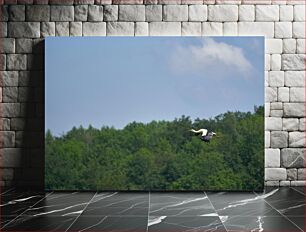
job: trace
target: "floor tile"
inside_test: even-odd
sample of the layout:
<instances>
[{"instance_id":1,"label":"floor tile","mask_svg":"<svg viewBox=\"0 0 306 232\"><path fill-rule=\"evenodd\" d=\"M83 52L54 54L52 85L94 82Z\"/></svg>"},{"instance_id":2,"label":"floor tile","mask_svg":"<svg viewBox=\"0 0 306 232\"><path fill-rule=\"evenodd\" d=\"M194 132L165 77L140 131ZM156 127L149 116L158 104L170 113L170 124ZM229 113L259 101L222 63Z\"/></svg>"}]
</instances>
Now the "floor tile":
<instances>
[{"instance_id":1,"label":"floor tile","mask_svg":"<svg viewBox=\"0 0 306 232\"><path fill-rule=\"evenodd\" d=\"M205 193L151 193L150 198L150 215L154 216L199 216L207 214L215 213L215 212L208 198Z\"/></svg>"},{"instance_id":2,"label":"floor tile","mask_svg":"<svg viewBox=\"0 0 306 232\"><path fill-rule=\"evenodd\" d=\"M293 189L296 191L297 191L302 194L306 195L306 187L300 187L296 186L298 187L290 187Z\"/></svg>"},{"instance_id":3,"label":"floor tile","mask_svg":"<svg viewBox=\"0 0 306 232\"><path fill-rule=\"evenodd\" d=\"M282 216L263 199L267 196L265 195L258 196L253 193L248 193L226 192L221 192L219 193L207 193L208 196L214 207L216 211L219 215L227 215L260 216L264 215L277 216Z\"/></svg>"},{"instance_id":4,"label":"floor tile","mask_svg":"<svg viewBox=\"0 0 306 232\"><path fill-rule=\"evenodd\" d=\"M304 229L306 229L305 225L306 227L305 217L301 215L297 217L295 216L288 216L289 220L299 227L299 228Z\"/></svg>"},{"instance_id":5,"label":"floor tile","mask_svg":"<svg viewBox=\"0 0 306 232\"><path fill-rule=\"evenodd\" d=\"M148 214L149 202L149 193L138 193L112 192L106 193L105 192L96 194L82 215L89 216L95 215L98 216L124 215L128 215L141 216Z\"/></svg>"},{"instance_id":6,"label":"floor tile","mask_svg":"<svg viewBox=\"0 0 306 232\"><path fill-rule=\"evenodd\" d=\"M169 216L171 217L161 216L149 216L149 222L148 231L153 232L184 232L182 231L195 232L213 231L222 232L226 232L225 228L219 218L215 216L208 216L200 217L202 216L184 217L175 217Z\"/></svg>"},{"instance_id":7,"label":"floor tile","mask_svg":"<svg viewBox=\"0 0 306 232\"><path fill-rule=\"evenodd\" d=\"M115 232L146 232L147 228L147 224L148 220L147 217L139 217L109 216L100 216L102 217L94 216L85 216L81 215L77 220L68 230L75 231L88 231Z\"/></svg>"},{"instance_id":8,"label":"floor tile","mask_svg":"<svg viewBox=\"0 0 306 232\"><path fill-rule=\"evenodd\" d=\"M247 217L237 216L222 216L220 217L223 223L227 230L228 231L267 231L271 232L275 231L280 232L301 232L301 230L287 219L283 217L263 216L251 217L245 216Z\"/></svg>"}]
</instances>

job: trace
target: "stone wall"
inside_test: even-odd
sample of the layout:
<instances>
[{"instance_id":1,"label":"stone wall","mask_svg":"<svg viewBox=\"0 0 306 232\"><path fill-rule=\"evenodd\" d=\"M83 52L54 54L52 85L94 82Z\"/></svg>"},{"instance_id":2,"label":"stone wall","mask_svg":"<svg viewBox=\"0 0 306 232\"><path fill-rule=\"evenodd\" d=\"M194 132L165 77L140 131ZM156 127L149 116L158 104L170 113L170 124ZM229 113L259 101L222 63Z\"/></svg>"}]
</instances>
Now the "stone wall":
<instances>
[{"instance_id":1,"label":"stone wall","mask_svg":"<svg viewBox=\"0 0 306 232\"><path fill-rule=\"evenodd\" d=\"M0 121L1 161L1 185L10 186L43 186L44 160L43 143L44 131L44 38L48 36L189 36L210 36L265 35L265 102L266 119L265 146L265 175L266 185L305 185L305 157L304 153L305 139L305 72L305 11L304 0L166 0L26 0L2 0L0 20L1 33L0 52L0 85L0 112L2 116Z\"/></svg>"}]
</instances>

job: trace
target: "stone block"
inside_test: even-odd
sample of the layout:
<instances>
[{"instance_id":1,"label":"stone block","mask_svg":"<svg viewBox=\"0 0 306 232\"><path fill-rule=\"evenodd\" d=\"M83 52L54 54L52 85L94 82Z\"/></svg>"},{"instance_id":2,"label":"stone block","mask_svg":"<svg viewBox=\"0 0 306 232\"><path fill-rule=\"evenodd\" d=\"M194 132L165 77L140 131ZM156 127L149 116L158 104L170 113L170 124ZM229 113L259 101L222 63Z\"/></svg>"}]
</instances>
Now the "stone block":
<instances>
[{"instance_id":1,"label":"stone block","mask_svg":"<svg viewBox=\"0 0 306 232\"><path fill-rule=\"evenodd\" d=\"M42 22L41 25L41 36L44 37L51 36L55 36L55 22Z\"/></svg>"},{"instance_id":2,"label":"stone block","mask_svg":"<svg viewBox=\"0 0 306 232\"><path fill-rule=\"evenodd\" d=\"M284 117L303 117L305 116L305 112L304 103L284 103Z\"/></svg>"},{"instance_id":3,"label":"stone block","mask_svg":"<svg viewBox=\"0 0 306 232\"><path fill-rule=\"evenodd\" d=\"M149 25L149 34L152 36L181 36L181 23L179 22L150 22Z\"/></svg>"},{"instance_id":4,"label":"stone block","mask_svg":"<svg viewBox=\"0 0 306 232\"><path fill-rule=\"evenodd\" d=\"M20 104L18 103L2 103L3 111L3 117L7 117L11 118L12 117L16 117L20 116Z\"/></svg>"},{"instance_id":5,"label":"stone block","mask_svg":"<svg viewBox=\"0 0 306 232\"><path fill-rule=\"evenodd\" d=\"M281 181L265 181L265 186L270 187L274 187L279 186Z\"/></svg>"},{"instance_id":6,"label":"stone block","mask_svg":"<svg viewBox=\"0 0 306 232\"><path fill-rule=\"evenodd\" d=\"M289 71L285 72L285 86L294 87L298 87L305 86L305 75L304 71Z\"/></svg>"},{"instance_id":7,"label":"stone block","mask_svg":"<svg viewBox=\"0 0 306 232\"><path fill-rule=\"evenodd\" d=\"M70 36L82 36L82 22L70 22Z\"/></svg>"},{"instance_id":8,"label":"stone block","mask_svg":"<svg viewBox=\"0 0 306 232\"><path fill-rule=\"evenodd\" d=\"M284 72L282 71L270 71L269 74L269 86L274 87L280 87L284 86Z\"/></svg>"},{"instance_id":9,"label":"stone block","mask_svg":"<svg viewBox=\"0 0 306 232\"><path fill-rule=\"evenodd\" d=\"M271 55L267 54L265 54L265 71L269 71L271 69L270 65L271 67L270 63L271 65Z\"/></svg>"},{"instance_id":10,"label":"stone block","mask_svg":"<svg viewBox=\"0 0 306 232\"><path fill-rule=\"evenodd\" d=\"M271 111L272 110L282 110L283 108L283 103L281 102L274 102L270 104Z\"/></svg>"},{"instance_id":11,"label":"stone block","mask_svg":"<svg viewBox=\"0 0 306 232\"><path fill-rule=\"evenodd\" d=\"M270 130L274 131L273 130L277 131L278 130L282 130L282 118L274 117L266 117L265 120L265 130Z\"/></svg>"},{"instance_id":12,"label":"stone block","mask_svg":"<svg viewBox=\"0 0 306 232\"><path fill-rule=\"evenodd\" d=\"M12 21L25 21L25 6L23 5L10 5L9 8L9 20Z\"/></svg>"},{"instance_id":13,"label":"stone block","mask_svg":"<svg viewBox=\"0 0 306 232\"><path fill-rule=\"evenodd\" d=\"M306 180L306 169L304 168L300 168L299 170L298 168L298 172L297 176L298 178L296 179L301 180Z\"/></svg>"},{"instance_id":14,"label":"stone block","mask_svg":"<svg viewBox=\"0 0 306 232\"><path fill-rule=\"evenodd\" d=\"M188 21L188 6L186 5L165 5L163 11L163 20L166 21Z\"/></svg>"},{"instance_id":15,"label":"stone block","mask_svg":"<svg viewBox=\"0 0 306 232\"><path fill-rule=\"evenodd\" d=\"M8 21L9 15L8 10L9 6L7 5L2 5L0 8L0 21Z\"/></svg>"},{"instance_id":16,"label":"stone block","mask_svg":"<svg viewBox=\"0 0 306 232\"><path fill-rule=\"evenodd\" d=\"M284 168L266 168L265 171L265 180L267 181L271 181L286 180L287 176L286 169Z\"/></svg>"},{"instance_id":17,"label":"stone block","mask_svg":"<svg viewBox=\"0 0 306 232\"><path fill-rule=\"evenodd\" d=\"M238 24L235 22L224 22L223 25L223 35L226 36L237 36L238 34Z\"/></svg>"},{"instance_id":18,"label":"stone block","mask_svg":"<svg viewBox=\"0 0 306 232\"><path fill-rule=\"evenodd\" d=\"M11 121L11 129L14 130L25 130L26 123L26 119L24 118L12 118Z\"/></svg>"},{"instance_id":19,"label":"stone block","mask_svg":"<svg viewBox=\"0 0 306 232\"><path fill-rule=\"evenodd\" d=\"M55 22L62 21L66 22L69 21L74 21L74 8L73 6L57 5L52 5L51 8L51 21L57 21Z\"/></svg>"},{"instance_id":20,"label":"stone block","mask_svg":"<svg viewBox=\"0 0 306 232\"><path fill-rule=\"evenodd\" d=\"M4 54L0 54L0 70L6 70L6 55Z\"/></svg>"},{"instance_id":21,"label":"stone block","mask_svg":"<svg viewBox=\"0 0 306 232\"><path fill-rule=\"evenodd\" d=\"M143 5L119 5L119 21L145 21L145 6Z\"/></svg>"},{"instance_id":22,"label":"stone block","mask_svg":"<svg viewBox=\"0 0 306 232\"><path fill-rule=\"evenodd\" d=\"M283 5L279 6L280 8L280 21L293 21L293 6L289 5Z\"/></svg>"},{"instance_id":23,"label":"stone block","mask_svg":"<svg viewBox=\"0 0 306 232\"><path fill-rule=\"evenodd\" d=\"M136 22L135 25L135 36L147 36L149 35L148 22Z\"/></svg>"},{"instance_id":24,"label":"stone block","mask_svg":"<svg viewBox=\"0 0 306 232\"><path fill-rule=\"evenodd\" d=\"M208 8L208 20L214 22L221 22L234 21L238 21L238 6L236 5L209 5Z\"/></svg>"},{"instance_id":25,"label":"stone block","mask_svg":"<svg viewBox=\"0 0 306 232\"><path fill-rule=\"evenodd\" d=\"M287 180L297 180L297 169L293 168L289 169L287 169Z\"/></svg>"},{"instance_id":26,"label":"stone block","mask_svg":"<svg viewBox=\"0 0 306 232\"><path fill-rule=\"evenodd\" d=\"M299 130L301 131L305 131L305 118L301 118L299 121Z\"/></svg>"},{"instance_id":27,"label":"stone block","mask_svg":"<svg viewBox=\"0 0 306 232\"><path fill-rule=\"evenodd\" d=\"M88 8L88 21L95 22L99 21L103 21L103 6L97 5L89 5Z\"/></svg>"},{"instance_id":28,"label":"stone block","mask_svg":"<svg viewBox=\"0 0 306 232\"><path fill-rule=\"evenodd\" d=\"M293 168L291 167L298 168L304 168L305 166L305 162L304 149L302 148L285 148L281 150L281 165L286 168Z\"/></svg>"},{"instance_id":29,"label":"stone block","mask_svg":"<svg viewBox=\"0 0 306 232\"><path fill-rule=\"evenodd\" d=\"M117 21L118 19L118 5L105 5L104 8L104 21Z\"/></svg>"},{"instance_id":30,"label":"stone block","mask_svg":"<svg viewBox=\"0 0 306 232\"><path fill-rule=\"evenodd\" d=\"M0 53L15 53L15 39L13 38L1 38L1 43L2 43L0 47Z\"/></svg>"},{"instance_id":31,"label":"stone block","mask_svg":"<svg viewBox=\"0 0 306 232\"><path fill-rule=\"evenodd\" d=\"M32 53L32 48L33 46L32 39L26 39L22 38L20 39L16 39L16 53Z\"/></svg>"},{"instance_id":32,"label":"stone block","mask_svg":"<svg viewBox=\"0 0 306 232\"><path fill-rule=\"evenodd\" d=\"M282 57L282 66L283 70L305 70L305 54L283 54Z\"/></svg>"},{"instance_id":33,"label":"stone block","mask_svg":"<svg viewBox=\"0 0 306 232\"><path fill-rule=\"evenodd\" d=\"M269 148L270 146L270 132L269 131L265 131L265 148Z\"/></svg>"},{"instance_id":34,"label":"stone block","mask_svg":"<svg viewBox=\"0 0 306 232\"><path fill-rule=\"evenodd\" d=\"M162 6L160 5L147 5L145 9L145 20L150 22L157 21L157 22L162 21Z\"/></svg>"},{"instance_id":35,"label":"stone block","mask_svg":"<svg viewBox=\"0 0 306 232\"><path fill-rule=\"evenodd\" d=\"M182 25L182 36L201 36L201 23L199 22L183 22Z\"/></svg>"},{"instance_id":36,"label":"stone block","mask_svg":"<svg viewBox=\"0 0 306 232\"><path fill-rule=\"evenodd\" d=\"M292 23L290 22L275 22L275 38L292 38Z\"/></svg>"},{"instance_id":37,"label":"stone block","mask_svg":"<svg viewBox=\"0 0 306 232\"><path fill-rule=\"evenodd\" d=\"M3 169L2 168L1 175L2 173L2 178L3 180L7 180L12 181L14 178L14 169L10 168L9 169L7 168Z\"/></svg>"},{"instance_id":38,"label":"stone block","mask_svg":"<svg viewBox=\"0 0 306 232\"><path fill-rule=\"evenodd\" d=\"M280 181L279 184L281 187L289 187L290 185L290 181Z\"/></svg>"},{"instance_id":39,"label":"stone block","mask_svg":"<svg viewBox=\"0 0 306 232\"><path fill-rule=\"evenodd\" d=\"M305 54L306 50L305 49L305 39L297 39L297 50L296 48L297 52L297 53L304 54Z\"/></svg>"},{"instance_id":40,"label":"stone block","mask_svg":"<svg viewBox=\"0 0 306 232\"><path fill-rule=\"evenodd\" d=\"M295 131L299 129L299 119L295 118L283 118L283 130L286 131Z\"/></svg>"},{"instance_id":41,"label":"stone block","mask_svg":"<svg viewBox=\"0 0 306 232\"><path fill-rule=\"evenodd\" d=\"M289 53L294 54L296 51L296 40L294 39L283 39L283 53Z\"/></svg>"},{"instance_id":42,"label":"stone block","mask_svg":"<svg viewBox=\"0 0 306 232\"><path fill-rule=\"evenodd\" d=\"M256 17L256 21L279 21L279 6L277 5L256 5L255 11Z\"/></svg>"},{"instance_id":43,"label":"stone block","mask_svg":"<svg viewBox=\"0 0 306 232\"><path fill-rule=\"evenodd\" d=\"M276 71L281 70L281 55L279 54L272 54L271 57L271 69L272 71Z\"/></svg>"},{"instance_id":44,"label":"stone block","mask_svg":"<svg viewBox=\"0 0 306 232\"><path fill-rule=\"evenodd\" d=\"M290 184L292 187L297 186L306 186L306 181L291 181Z\"/></svg>"},{"instance_id":45,"label":"stone block","mask_svg":"<svg viewBox=\"0 0 306 232\"><path fill-rule=\"evenodd\" d=\"M205 36L219 36L223 35L223 25L222 23L212 22L203 22L202 25L202 35Z\"/></svg>"},{"instance_id":46,"label":"stone block","mask_svg":"<svg viewBox=\"0 0 306 232\"><path fill-rule=\"evenodd\" d=\"M27 56L22 54L8 54L6 58L7 58L7 69L10 70L26 70L27 66Z\"/></svg>"},{"instance_id":47,"label":"stone block","mask_svg":"<svg viewBox=\"0 0 306 232\"><path fill-rule=\"evenodd\" d=\"M88 13L88 5L76 5L74 8L74 20L77 21L87 21Z\"/></svg>"},{"instance_id":48,"label":"stone block","mask_svg":"<svg viewBox=\"0 0 306 232\"><path fill-rule=\"evenodd\" d=\"M295 5L294 7L294 11L293 15L294 17L294 21L305 21L305 5Z\"/></svg>"},{"instance_id":49,"label":"stone block","mask_svg":"<svg viewBox=\"0 0 306 232\"><path fill-rule=\"evenodd\" d=\"M265 149L265 167L268 168L276 168L280 167L280 150L278 149Z\"/></svg>"},{"instance_id":50,"label":"stone block","mask_svg":"<svg viewBox=\"0 0 306 232\"><path fill-rule=\"evenodd\" d=\"M290 90L290 102L305 102L305 88L303 87L291 87Z\"/></svg>"},{"instance_id":51,"label":"stone block","mask_svg":"<svg viewBox=\"0 0 306 232\"><path fill-rule=\"evenodd\" d=\"M283 110L271 110L271 114L270 112L271 117L282 117L283 115Z\"/></svg>"},{"instance_id":52,"label":"stone block","mask_svg":"<svg viewBox=\"0 0 306 232\"><path fill-rule=\"evenodd\" d=\"M305 145L305 132L299 132L295 131L293 132L289 132L289 147L304 147Z\"/></svg>"},{"instance_id":53,"label":"stone block","mask_svg":"<svg viewBox=\"0 0 306 232\"><path fill-rule=\"evenodd\" d=\"M288 147L288 132L282 131L272 131L271 134L271 148L283 148Z\"/></svg>"},{"instance_id":54,"label":"stone block","mask_svg":"<svg viewBox=\"0 0 306 232\"><path fill-rule=\"evenodd\" d=\"M257 36L264 36L268 38L273 38L274 36L274 23L272 22L240 22L239 21L238 26L239 35L246 36L256 35Z\"/></svg>"},{"instance_id":55,"label":"stone block","mask_svg":"<svg viewBox=\"0 0 306 232\"><path fill-rule=\"evenodd\" d=\"M27 5L26 10L26 20L29 21L46 22L50 21L50 6L48 5Z\"/></svg>"},{"instance_id":56,"label":"stone block","mask_svg":"<svg viewBox=\"0 0 306 232\"><path fill-rule=\"evenodd\" d=\"M239 20L240 22L247 21L255 21L255 6L253 5L240 5L239 8Z\"/></svg>"},{"instance_id":57,"label":"stone block","mask_svg":"<svg viewBox=\"0 0 306 232\"><path fill-rule=\"evenodd\" d=\"M188 12L189 13L188 16L189 21L206 21L207 19L207 6L205 5L189 5Z\"/></svg>"},{"instance_id":58,"label":"stone block","mask_svg":"<svg viewBox=\"0 0 306 232\"><path fill-rule=\"evenodd\" d=\"M283 50L283 46L282 41L281 39L265 39L265 53L273 54L278 53L276 54L281 54Z\"/></svg>"},{"instance_id":59,"label":"stone block","mask_svg":"<svg viewBox=\"0 0 306 232\"><path fill-rule=\"evenodd\" d=\"M104 22L84 22L83 25L83 36L106 36L106 23Z\"/></svg>"},{"instance_id":60,"label":"stone block","mask_svg":"<svg viewBox=\"0 0 306 232\"><path fill-rule=\"evenodd\" d=\"M39 38L40 36L40 23L38 22L9 22L8 25L8 36L14 38Z\"/></svg>"},{"instance_id":61,"label":"stone block","mask_svg":"<svg viewBox=\"0 0 306 232\"><path fill-rule=\"evenodd\" d=\"M293 27L292 32L293 39L294 38L305 38L305 22L293 22L292 29Z\"/></svg>"},{"instance_id":62,"label":"stone block","mask_svg":"<svg viewBox=\"0 0 306 232\"><path fill-rule=\"evenodd\" d=\"M6 103L13 102L17 102L18 96L18 87L4 87L2 90L2 95L3 93L2 98L3 102L8 102Z\"/></svg>"},{"instance_id":63,"label":"stone block","mask_svg":"<svg viewBox=\"0 0 306 232\"><path fill-rule=\"evenodd\" d=\"M266 87L265 90L265 102L273 102L277 101L277 88L273 87Z\"/></svg>"},{"instance_id":64,"label":"stone block","mask_svg":"<svg viewBox=\"0 0 306 232\"><path fill-rule=\"evenodd\" d=\"M15 145L15 132L11 131L0 131L0 138L4 138L3 139L2 143L4 148L13 148Z\"/></svg>"},{"instance_id":65,"label":"stone block","mask_svg":"<svg viewBox=\"0 0 306 232\"><path fill-rule=\"evenodd\" d=\"M107 25L107 35L110 36L134 36L134 23L132 22L108 22Z\"/></svg>"},{"instance_id":66,"label":"stone block","mask_svg":"<svg viewBox=\"0 0 306 232\"><path fill-rule=\"evenodd\" d=\"M2 80L0 80L1 82L0 81L0 86L5 87L19 86L18 85L18 71L1 71L0 74Z\"/></svg>"},{"instance_id":67,"label":"stone block","mask_svg":"<svg viewBox=\"0 0 306 232\"><path fill-rule=\"evenodd\" d=\"M69 22L56 22L55 25L55 35L58 36L69 36Z\"/></svg>"},{"instance_id":68,"label":"stone block","mask_svg":"<svg viewBox=\"0 0 306 232\"><path fill-rule=\"evenodd\" d=\"M22 149L16 148L3 148L5 149L0 149L0 152L3 154L2 159L2 167L7 168L13 167L12 168L20 167L23 165L24 165L22 153Z\"/></svg>"},{"instance_id":69,"label":"stone block","mask_svg":"<svg viewBox=\"0 0 306 232\"><path fill-rule=\"evenodd\" d=\"M269 117L270 115L270 103L265 103L265 117Z\"/></svg>"}]
</instances>

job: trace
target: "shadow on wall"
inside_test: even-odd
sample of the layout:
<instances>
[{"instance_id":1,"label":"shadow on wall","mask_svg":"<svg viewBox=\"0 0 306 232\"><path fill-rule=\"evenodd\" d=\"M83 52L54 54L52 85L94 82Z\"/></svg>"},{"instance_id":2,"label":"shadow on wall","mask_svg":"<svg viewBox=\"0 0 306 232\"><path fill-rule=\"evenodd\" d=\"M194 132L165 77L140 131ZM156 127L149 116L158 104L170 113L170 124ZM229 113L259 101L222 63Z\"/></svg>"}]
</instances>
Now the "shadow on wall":
<instances>
[{"instance_id":1,"label":"shadow on wall","mask_svg":"<svg viewBox=\"0 0 306 232\"><path fill-rule=\"evenodd\" d=\"M25 187L34 187L40 189L44 189L44 171L45 167L44 148L44 119L45 115L44 108L45 110L44 99L45 92L44 67L45 62L44 53L44 46L45 42L44 39L34 40L32 51L32 54L28 54L27 67L27 71L23 72L19 74L19 100L21 107L21 115L23 118L23 124L21 130L16 132L16 147L21 148L21 165L20 169L16 170L14 174L14 185Z\"/></svg>"}]
</instances>

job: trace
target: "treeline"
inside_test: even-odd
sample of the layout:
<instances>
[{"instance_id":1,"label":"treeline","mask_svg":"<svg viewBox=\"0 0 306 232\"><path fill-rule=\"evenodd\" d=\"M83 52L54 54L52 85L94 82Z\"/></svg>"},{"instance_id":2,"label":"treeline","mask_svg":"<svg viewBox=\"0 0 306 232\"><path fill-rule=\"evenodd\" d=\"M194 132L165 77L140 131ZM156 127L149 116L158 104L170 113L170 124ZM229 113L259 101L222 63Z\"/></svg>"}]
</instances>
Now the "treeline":
<instances>
[{"instance_id":1,"label":"treeline","mask_svg":"<svg viewBox=\"0 0 306 232\"><path fill-rule=\"evenodd\" d=\"M84 190L158 190L250 190L263 188L264 169L264 107L254 107L254 112L228 112L209 119L197 119L193 121L188 117L183 116L173 121L153 121L147 124L135 122L129 124L121 130L110 127L104 127L100 129L96 129L90 126L86 129L82 127L74 128L60 137L54 137L50 131L46 132L45 146L46 162L46 188L61 190L77 189ZM217 137L213 138L210 143L205 143L188 131L192 128L206 128L217 133Z\"/></svg>"}]
</instances>

